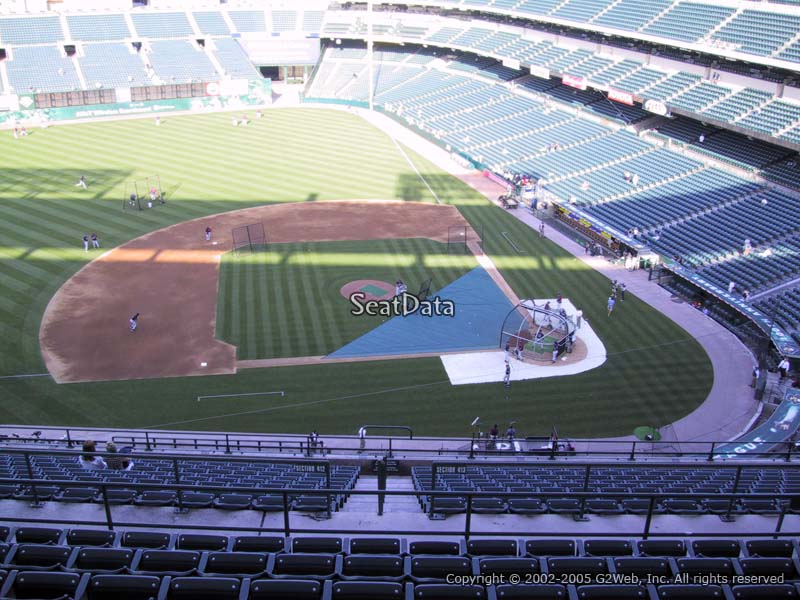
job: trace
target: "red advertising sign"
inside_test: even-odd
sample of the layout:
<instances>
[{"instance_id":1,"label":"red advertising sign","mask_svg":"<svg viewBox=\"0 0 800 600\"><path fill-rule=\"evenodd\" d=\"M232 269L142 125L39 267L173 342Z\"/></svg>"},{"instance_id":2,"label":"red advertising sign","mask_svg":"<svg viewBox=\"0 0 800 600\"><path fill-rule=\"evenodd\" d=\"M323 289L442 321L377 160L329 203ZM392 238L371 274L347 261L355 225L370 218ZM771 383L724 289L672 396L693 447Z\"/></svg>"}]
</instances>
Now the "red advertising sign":
<instances>
[{"instance_id":1,"label":"red advertising sign","mask_svg":"<svg viewBox=\"0 0 800 600\"><path fill-rule=\"evenodd\" d=\"M609 88L608 94L608 98L614 101L629 105L633 105L634 103L633 95L627 92Z\"/></svg>"}]
</instances>

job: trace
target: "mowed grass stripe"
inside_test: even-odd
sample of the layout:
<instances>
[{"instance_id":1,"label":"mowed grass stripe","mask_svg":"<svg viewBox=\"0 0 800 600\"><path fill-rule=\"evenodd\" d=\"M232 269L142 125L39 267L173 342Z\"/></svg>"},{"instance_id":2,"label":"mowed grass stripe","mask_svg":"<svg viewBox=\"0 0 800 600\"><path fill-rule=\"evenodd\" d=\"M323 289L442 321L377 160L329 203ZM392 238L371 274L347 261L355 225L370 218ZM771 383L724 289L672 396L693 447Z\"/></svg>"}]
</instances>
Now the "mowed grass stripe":
<instances>
[{"instance_id":1,"label":"mowed grass stripe","mask_svg":"<svg viewBox=\"0 0 800 600\"><path fill-rule=\"evenodd\" d=\"M260 346L257 354L264 356L270 356L274 355L275 349L275 337L277 333L273 328L272 320L269 318L270 304L270 294L268 278L269 278L266 266L262 263L259 267L258 271L257 286L257 293L259 297L260 316L259 331L255 333L259 338ZM265 251L261 253L265 258L269 251Z\"/></svg>"},{"instance_id":2,"label":"mowed grass stripe","mask_svg":"<svg viewBox=\"0 0 800 600\"><path fill-rule=\"evenodd\" d=\"M241 339L241 322L239 317L241 313L240 305L242 278L241 265L235 263L230 282L231 288L230 301L234 318L231 319L231 327L230 331L231 339Z\"/></svg>"},{"instance_id":3,"label":"mowed grass stripe","mask_svg":"<svg viewBox=\"0 0 800 600\"><path fill-rule=\"evenodd\" d=\"M333 300L325 296L324 291L328 290L333 291L341 284L337 277L333 277L316 262L312 261L310 267L310 276L314 281L321 282L324 289L322 294L315 297L316 308L321 314L322 327L319 334L320 341L322 349L321 353L329 353L343 345L344 341L334 307L339 300L344 300L334 296ZM332 281L336 282L335 286Z\"/></svg>"},{"instance_id":4,"label":"mowed grass stripe","mask_svg":"<svg viewBox=\"0 0 800 600\"><path fill-rule=\"evenodd\" d=\"M304 252L303 246L298 243L290 256L291 262L283 271L283 285L288 297L287 310L289 314L289 323L297 356L310 356L310 346L308 337L310 332L308 327L307 314L308 308L302 293L298 288L297 257Z\"/></svg>"},{"instance_id":5,"label":"mowed grass stripe","mask_svg":"<svg viewBox=\"0 0 800 600\"><path fill-rule=\"evenodd\" d=\"M269 269L265 267L270 294L266 309L273 325L271 329L275 346L277 350L276 356L294 356L295 349L290 334L288 299L285 292L283 282L283 276L286 265L286 257L288 253L287 245L274 245L270 247L272 253L276 253L279 259L277 268Z\"/></svg>"},{"instance_id":6,"label":"mowed grass stripe","mask_svg":"<svg viewBox=\"0 0 800 600\"><path fill-rule=\"evenodd\" d=\"M309 253L299 253L296 273L299 281L298 289L299 303L297 308L304 314L303 321L306 333L305 338L308 342L308 351L312 356L326 353L325 337L323 332L325 328L323 321L320 317L320 310L322 305L331 300L324 298L312 281L311 266L312 260L309 259Z\"/></svg>"}]
</instances>

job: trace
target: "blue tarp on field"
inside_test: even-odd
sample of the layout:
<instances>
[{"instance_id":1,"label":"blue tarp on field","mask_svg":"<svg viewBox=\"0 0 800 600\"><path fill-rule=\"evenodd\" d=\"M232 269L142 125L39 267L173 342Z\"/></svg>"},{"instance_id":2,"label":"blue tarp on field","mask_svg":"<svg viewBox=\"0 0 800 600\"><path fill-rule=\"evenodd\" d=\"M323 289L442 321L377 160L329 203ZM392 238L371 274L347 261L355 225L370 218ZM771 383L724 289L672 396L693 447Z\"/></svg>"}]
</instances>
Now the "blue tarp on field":
<instances>
[{"instance_id":1,"label":"blue tarp on field","mask_svg":"<svg viewBox=\"0 0 800 600\"><path fill-rule=\"evenodd\" d=\"M333 358L344 358L404 354L446 352L497 349L503 320L514 306L482 267L478 267L440 290L433 292L429 299L436 295L443 300L452 300L455 305L455 317L439 316L429 317L416 313L405 317L396 316L327 356Z\"/></svg>"}]
</instances>

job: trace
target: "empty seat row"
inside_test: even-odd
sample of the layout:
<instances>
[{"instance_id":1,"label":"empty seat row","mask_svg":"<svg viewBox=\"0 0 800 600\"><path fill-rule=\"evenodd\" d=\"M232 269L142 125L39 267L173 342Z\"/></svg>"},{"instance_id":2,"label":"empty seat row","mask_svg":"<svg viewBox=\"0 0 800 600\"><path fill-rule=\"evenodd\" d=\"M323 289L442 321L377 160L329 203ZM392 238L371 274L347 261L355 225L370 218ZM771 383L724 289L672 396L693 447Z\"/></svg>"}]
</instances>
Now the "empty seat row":
<instances>
[{"instance_id":1,"label":"empty seat row","mask_svg":"<svg viewBox=\"0 0 800 600\"><path fill-rule=\"evenodd\" d=\"M6 557L13 546L28 545L63 547L198 551L275 554L391 555L402 556L433 555L471 557L485 557L489 556L546 558L555 556L582 557L606 557L639 556L685 558L731 558L800 557L797 539L747 538L742 540L726 538L669 539L589 538L545 538L485 537L432 539L413 539L385 536L360 536L349 538L333 535L318 536L298 535L287 538L275 535L230 535L214 533L135 531L118 532L102 529L72 528L68 529L23 525L18 527L0 526L0 540Z\"/></svg>"}]
</instances>

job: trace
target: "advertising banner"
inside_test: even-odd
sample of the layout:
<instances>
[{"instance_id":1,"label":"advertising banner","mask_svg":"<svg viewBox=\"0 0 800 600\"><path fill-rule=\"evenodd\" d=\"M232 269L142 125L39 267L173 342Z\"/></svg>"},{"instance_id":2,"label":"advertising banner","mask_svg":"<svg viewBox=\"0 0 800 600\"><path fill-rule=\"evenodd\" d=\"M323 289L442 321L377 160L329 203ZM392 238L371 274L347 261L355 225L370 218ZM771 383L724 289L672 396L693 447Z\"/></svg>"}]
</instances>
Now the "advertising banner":
<instances>
[{"instance_id":1,"label":"advertising banner","mask_svg":"<svg viewBox=\"0 0 800 600\"><path fill-rule=\"evenodd\" d=\"M586 90L587 86L587 80L583 77L564 74L562 78L562 84L581 90Z\"/></svg>"},{"instance_id":2,"label":"advertising banner","mask_svg":"<svg viewBox=\"0 0 800 600\"><path fill-rule=\"evenodd\" d=\"M21 105L20 110L0 113L0 123L11 122L38 124L68 120L145 114L150 113L154 114L178 111L198 111L236 109L256 105L271 103L271 81L266 79L249 81L240 95L222 96L213 96L132 102L121 102L106 104L25 110ZM240 79L237 87L242 88Z\"/></svg>"},{"instance_id":3,"label":"advertising banner","mask_svg":"<svg viewBox=\"0 0 800 600\"><path fill-rule=\"evenodd\" d=\"M608 98L611 100L632 106L634 103L634 99L632 94L624 91L609 88L608 93Z\"/></svg>"}]
</instances>

